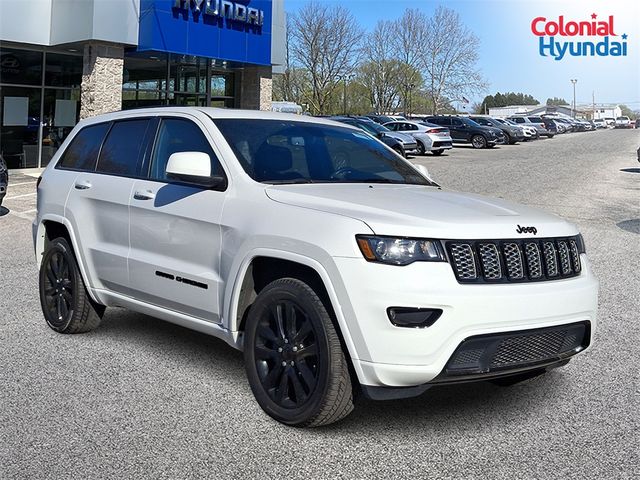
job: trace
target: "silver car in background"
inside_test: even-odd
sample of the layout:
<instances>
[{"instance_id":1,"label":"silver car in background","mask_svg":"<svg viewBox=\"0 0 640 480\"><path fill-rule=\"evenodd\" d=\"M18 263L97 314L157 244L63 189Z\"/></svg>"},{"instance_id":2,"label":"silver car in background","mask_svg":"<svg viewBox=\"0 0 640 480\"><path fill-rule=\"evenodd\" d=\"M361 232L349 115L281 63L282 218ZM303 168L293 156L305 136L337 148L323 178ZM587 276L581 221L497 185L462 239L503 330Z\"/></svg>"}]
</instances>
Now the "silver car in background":
<instances>
[{"instance_id":1,"label":"silver car in background","mask_svg":"<svg viewBox=\"0 0 640 480\"><path fill-rule=\"evenodd\" d=\"M427 151L435 155L440 155L446 150L452 148L452 139L448 128L426 122L414 121L395 121L384 124L384 126L395 132L399 132L413 136L417 142L417 147L419 155L425 155Z\"/></svg>"}]
</instances>

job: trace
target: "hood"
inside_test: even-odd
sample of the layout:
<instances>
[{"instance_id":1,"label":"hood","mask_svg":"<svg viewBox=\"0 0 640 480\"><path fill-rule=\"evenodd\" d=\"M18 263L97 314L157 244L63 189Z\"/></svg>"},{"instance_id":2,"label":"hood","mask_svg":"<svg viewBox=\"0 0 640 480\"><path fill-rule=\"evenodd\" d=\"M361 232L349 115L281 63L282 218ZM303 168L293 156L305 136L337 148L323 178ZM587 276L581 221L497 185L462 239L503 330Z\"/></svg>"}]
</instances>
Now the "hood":
<instances>
[{"instance_id":1,"label":"hood","mask_svg":"<svg viewBox=\"0 0 640 480\"><path fill-rule=\"evenodd\" d=\"M445 239L480 239L567 236L579 233L575 227L558 217L537 209L508 202L504 200L416 185L356 184L299 184L295 185L274 185L266 188L267 197L277 202L349 217L365 222L375 234ZM536 228L537 236L531 233L521 234L517 233L518 226Z\"/></svg>"}]
</instances>

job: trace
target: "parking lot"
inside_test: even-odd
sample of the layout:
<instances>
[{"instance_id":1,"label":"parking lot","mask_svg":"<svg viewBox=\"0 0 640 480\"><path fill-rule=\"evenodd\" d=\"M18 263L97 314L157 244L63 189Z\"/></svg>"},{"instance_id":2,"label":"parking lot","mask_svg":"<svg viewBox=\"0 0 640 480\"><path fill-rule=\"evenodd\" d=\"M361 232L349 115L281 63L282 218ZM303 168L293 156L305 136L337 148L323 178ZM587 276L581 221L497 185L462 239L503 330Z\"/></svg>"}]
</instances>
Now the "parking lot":
<instances>
[{"instance_id":1,"label":"parking lot","mask_svg":"<svg viewBox=\"0 0 640 480\"><path fill-rule=\"evenodd\" d=\"M0 217L0 478L389 478L636 478L640 472L640 370L638 364L640 289L640 167L635 153L640 143L639 130L599 130L483 150L460 146L439 156L416 157L411 160L426 165L433 178L447 188L495 196L548 210L575 222L583 233L591 263L600 281L599 326L592 349L563 368L506 390L486 383L435 388L416 399L386 402L359 401L354 413L341 423L315 430L293 429L277 423L260 410L247 384L241 354L219 340L141 315L117 309L108 309L100 329L84 335L59 335L46 327L38 301L37 272L31 246L31 221L35 215L35 177L14 173Z\"/></svg>"}]
</instances>

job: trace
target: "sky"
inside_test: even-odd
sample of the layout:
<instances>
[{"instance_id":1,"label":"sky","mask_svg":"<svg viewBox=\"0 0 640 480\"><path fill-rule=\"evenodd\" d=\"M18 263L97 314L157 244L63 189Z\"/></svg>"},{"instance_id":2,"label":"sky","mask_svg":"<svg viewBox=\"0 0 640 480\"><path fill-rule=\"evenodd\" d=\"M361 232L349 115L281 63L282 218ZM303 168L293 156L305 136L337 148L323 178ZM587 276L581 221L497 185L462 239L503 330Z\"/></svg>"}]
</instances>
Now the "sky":
<instances>
[{"instance_id":1,"label":"sky","mask_svg":"<svg viewBox=\"0 0 640 480\"><path fill-rule=\"evenodd\" d=\"M392 20L401 16L406 8L418 8L430 15L440 4L458 12L463 23L473 31L481 41L478 66L489 84L488 90L471 101L479 101L487 94L510 91L529 93L544 104L548 97L561 97L572 103L574 89L569 79L576 79L576 104L591 103L595 96L595 103L621 103L640 111L640 0L382 0L315 0L324 4L344 6L351 11L363 28L370 31L380 19ZM538 49L539 39L531 33L531 21L540 15L554 21L562 14L567 20L588 21L595 12L598 19L607 20L610 14L614 16L614 31L619 37L626 32L628 53L626 57L566 57L561 60L540 56ZM309 0L285 0L285 11L294 13L306 4ZM576 36L568 40L581 40Z\"/></svg>"}]
</instances>

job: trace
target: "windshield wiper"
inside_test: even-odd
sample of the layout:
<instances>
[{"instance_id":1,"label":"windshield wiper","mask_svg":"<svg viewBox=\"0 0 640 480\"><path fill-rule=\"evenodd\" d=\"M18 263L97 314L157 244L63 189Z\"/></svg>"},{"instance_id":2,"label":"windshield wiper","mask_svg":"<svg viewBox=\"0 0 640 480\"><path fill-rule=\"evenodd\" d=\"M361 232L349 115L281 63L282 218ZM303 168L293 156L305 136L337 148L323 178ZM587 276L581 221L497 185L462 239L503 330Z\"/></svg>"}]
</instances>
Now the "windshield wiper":
<instances>
[{"instance_id":1,"label":"windshield wiper","mask_svg":"<svg viewBox=\"0 0 640 480\"><path fill-rule=\"evenodd\" d=\"M315 183L313 180L305 178L296 178L298 179L276 180L264 180L259 183L261 183L277 185L288 184L306 184Z\"/></svg>"}]
</instances>

